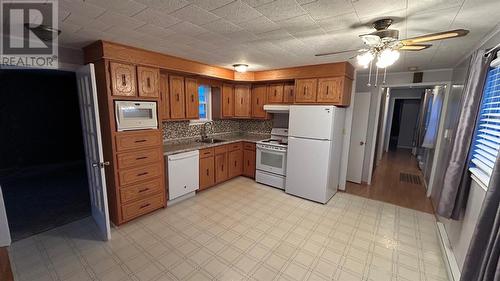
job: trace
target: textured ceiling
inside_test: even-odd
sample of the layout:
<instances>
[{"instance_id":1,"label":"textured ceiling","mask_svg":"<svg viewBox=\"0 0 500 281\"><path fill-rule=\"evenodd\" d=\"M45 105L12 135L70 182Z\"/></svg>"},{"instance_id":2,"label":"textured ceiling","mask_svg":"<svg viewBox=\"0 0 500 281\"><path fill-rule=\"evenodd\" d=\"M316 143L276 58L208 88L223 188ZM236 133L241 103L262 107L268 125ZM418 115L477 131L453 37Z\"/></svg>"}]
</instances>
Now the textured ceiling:
<instances>
[{"instance_id":1,"label":"textured ceiling","mask_svg":"<svg viewBox=\"0 0 500 281\"><path fill-rule=\"evenodd\" d=\"M301 65L335 62L349 59L353 54L338 55L318 58L313 54L363 47L358 35L372 31L364 25L379 17L394 17L399 20L391 27L400 30L400 38L409 37L451 29L464 28L471 31L466 37L433 43L434 47L420 52L405 53L390 71L405 71L410 67L416 66L421 69L451 68L500 22L500 0L260 0L84 0L59 0L60 44L71 47L80 48L98 39L107 40L156 51L202 62L230 68L232 64L245 62L250 65L250 71Z\"/></svg>"}]
</instances>

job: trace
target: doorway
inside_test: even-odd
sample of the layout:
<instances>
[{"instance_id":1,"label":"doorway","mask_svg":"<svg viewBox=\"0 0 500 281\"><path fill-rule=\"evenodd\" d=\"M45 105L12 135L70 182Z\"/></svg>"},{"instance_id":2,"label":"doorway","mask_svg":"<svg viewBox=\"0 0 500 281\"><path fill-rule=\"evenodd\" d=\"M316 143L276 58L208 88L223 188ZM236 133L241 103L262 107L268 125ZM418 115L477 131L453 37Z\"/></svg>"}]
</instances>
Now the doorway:
<instances>
[{"instance_id":1,"label":"doorway","mask_svg":"<svg viewBox=\"0 0 500 281\"><path fill-rule=\"evenodd\" d=\"M51 70L0 70L1 95L0 100L0 127L3 135L0 141L0 184L4 197L6 211L12 240L16 241L80 219L90 215L90 202L77 88L75 73L71 72Z\"/></svg>"},{"instance_id":2,"label":"doorway","mask_svg":"<svg viewBox=\"0 0 500 281\"><path fill-rule=\"evenodd\" d=\"M363 172L373 169L373 175L368 177L368 183L351 181L347 184L346 192L351 193L413 209L432 213L433 209L427 194L426 188L431 181L434 152L439 145L437 139L442 107L446 91L444 85L423 85L417 86L404 86L381 88L377 96L373 96L370 111L377 109L373 139L367 154L371 154L370 158L364 157ZM354 100L354 111L356 108L356 100ZM353 125L352 130L356 130Z\"/></svg>"}]
</instances>

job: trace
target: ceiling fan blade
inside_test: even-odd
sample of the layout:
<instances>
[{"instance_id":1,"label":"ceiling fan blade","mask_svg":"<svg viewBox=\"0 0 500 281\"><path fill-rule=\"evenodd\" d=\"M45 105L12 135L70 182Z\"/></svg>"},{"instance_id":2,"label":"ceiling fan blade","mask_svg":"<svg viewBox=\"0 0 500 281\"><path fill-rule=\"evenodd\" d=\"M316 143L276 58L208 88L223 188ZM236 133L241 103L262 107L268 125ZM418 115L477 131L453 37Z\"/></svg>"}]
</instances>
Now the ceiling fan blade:
<instances>
[{"instance_id":1,"label":"ceiling fan blade","mask_svg":"<svg viewBox=\"0 0 500 281\"><path fill-rule=\"evenodd\" d=\"M356 49L353 49L351 50L347 50L335 52L324 53L316 54L314 55L318 57L320 56L324 56L340 54L345 53L356 52L360 50Z\"/></svg>"},{"instance_id":2,"label":"ceiling fan blade","mask_svg":"<svg viewBox=\"0 0 500 281\"><path fill-rule=\"evenodd\" d=\"M458 30L453 30L442 32L429 34L421 36L405 39L400 41L405 45L412 45L420 43L428 42L438 40L448 39L465 36L469 33L469 30L461 29L456 29Z\"/></svg>"},{"instance_id":3,"label":"ceiling fan blade","mask_svg":"<svg viewBox=\"0 0 500 281\"><path fill-rule=\"evenodd\" d=\"M431 44L415 44L413 45L405 45L398 49L398 50L405 51L418 51L426 49L432 46Z\"/></svg>"}]
</instances>

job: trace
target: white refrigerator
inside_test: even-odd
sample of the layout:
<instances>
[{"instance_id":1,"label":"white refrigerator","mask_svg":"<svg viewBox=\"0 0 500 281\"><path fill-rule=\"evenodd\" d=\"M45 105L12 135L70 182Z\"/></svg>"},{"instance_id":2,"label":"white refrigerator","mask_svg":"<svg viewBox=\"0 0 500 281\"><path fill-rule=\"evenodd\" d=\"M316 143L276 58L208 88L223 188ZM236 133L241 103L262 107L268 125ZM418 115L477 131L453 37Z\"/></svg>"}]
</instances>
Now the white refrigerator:
<instances>
[{"instance_id":1,"label":"white refrigerator","mask_svg":"<svg viewBox=\"0 0 500 281\"><path fill-rule=\"evenodd\" d=\"M298 105L290 107L289 120L289 131L287 157L286 183L285 192L300 197L325 204L336 192L338 188L343 138L343 130L345 118L345 109L333 106L309 106Z\"/></svg>"}]
</instances>

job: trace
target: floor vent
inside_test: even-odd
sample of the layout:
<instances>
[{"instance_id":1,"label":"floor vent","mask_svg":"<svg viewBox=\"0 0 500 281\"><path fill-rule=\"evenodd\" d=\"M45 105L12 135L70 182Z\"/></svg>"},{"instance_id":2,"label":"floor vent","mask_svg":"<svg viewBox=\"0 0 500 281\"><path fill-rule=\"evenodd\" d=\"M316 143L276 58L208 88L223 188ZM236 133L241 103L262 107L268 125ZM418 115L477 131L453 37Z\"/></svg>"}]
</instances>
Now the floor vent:
<instances>
[{"instance_id":1,"label":"floor vent","mask_svg":"<svg viewBox=\"0 0 500 281\"><path fill-rule=\"evenodd\" d=\"M421 185L422 183L420 178L418 175L406 173L400 173L400 182L412 184Z\"/></svg>"}]
</instances>

